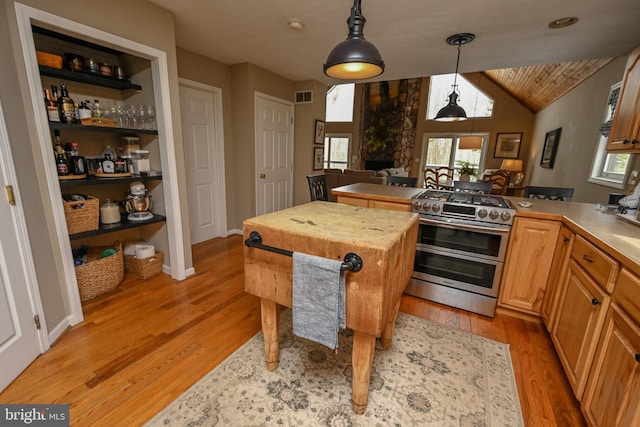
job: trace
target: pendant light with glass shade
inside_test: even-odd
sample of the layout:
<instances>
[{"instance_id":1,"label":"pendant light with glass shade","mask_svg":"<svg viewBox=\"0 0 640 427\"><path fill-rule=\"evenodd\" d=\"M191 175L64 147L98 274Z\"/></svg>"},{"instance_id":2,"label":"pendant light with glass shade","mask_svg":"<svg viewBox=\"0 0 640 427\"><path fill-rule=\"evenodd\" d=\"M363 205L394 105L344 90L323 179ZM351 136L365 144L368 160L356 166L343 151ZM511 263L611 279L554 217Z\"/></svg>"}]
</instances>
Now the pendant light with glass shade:
<instances>
[{"instance_id":1,"label":"pendant light with glass shade","mask_svg":"<svg viewBox=\"0 0 640 427\"><path fill-rule=\"evenodd\" d=\"M347 39L335 46L329 55L323 67L325 74L329 77L346 80L358 80L375 77L383 73L385 65L377 48L371 43L365 40L363 30L366 20L361 11L361 0L354 0L349 19L347 20L349 31Z\"/></svg>"},{"instance_id":2,"label":"pendant light with glass shade","mask_svg":"<svg viewBox=\"0 0 640 427\"><path fill-rule=\"evenodd\" d=\"M439 110L434 120L439 121L459 121L466 120L467 116L465 110L456 103L459 96L457 92L457 80L459 63L460 57L461 45L469 43L475 39L475 35L470 33L459 33L449 37L446 41L449 45L457 45L458 49L456 67L453 86L451 94L449 96L449 104Z\"/></svg>"}]
</instances>

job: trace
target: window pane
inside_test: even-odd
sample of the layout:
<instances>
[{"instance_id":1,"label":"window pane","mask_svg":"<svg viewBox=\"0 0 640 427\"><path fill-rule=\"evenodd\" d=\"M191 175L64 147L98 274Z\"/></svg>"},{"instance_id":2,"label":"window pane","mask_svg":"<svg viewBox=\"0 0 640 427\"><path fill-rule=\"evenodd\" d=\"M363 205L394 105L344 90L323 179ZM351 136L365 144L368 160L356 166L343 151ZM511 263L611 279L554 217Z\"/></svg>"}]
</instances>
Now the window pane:
<instances>
[{"instance_id":1,"label":"window pane","mask_svg":"<svg viewBox=\"0 0 640 427\"><path fill-rule=\"evenodd\" d=\"M603 175L618 175L623 178L626 170L630 155L628 154L608 154L606 158L604 167L603 168Z\"/></svg>"},{"instance_id":2,"label":"window pane","mask_svg":"<svg viewBox=\"0 0 640 427\"><path fill-rule=\"evenodd\" d=\"M453 141L452 138L429 138L428 143L425 165L425 168L430 168L444 166L449 166Z\"/></svg>"},{"instance_id":3,"label":"window pane","mask_svg":"<svg viewBox=\"0 0 640 427\"><path fill-rule=\"evenodd\" d=\"M458 73L457 81L459 98L458 103L465 111L468 117L492 117L494 100L480 90L472 83ZM433 119L439 110L448 104L449 98L454 80L455 73L450 74L431 76L430 81L428 102L427 109L427 119Z\"/></svg>"},{"instance_id":4,"label":"window pane","mask_svg":"<svg viewBox=\"0 0 640 427\"><path fill-rule=\"evenodd\" d=\"M355 87L354 83L335 85L328 90L326 98L326 112L325 114L327 122L352 122L353 118L354 99Z\"/></svg>"},{"instance_id":5,"label":"window pane","mask_svg":"<svg viewBox=\"0 0 640 427\"><path fill-rule=\"evenodd\" d=\"M350 138L348 137L327 135L325 138L325 167L332 168L344 169L348 166L348 162L350 143Z\"/></svg>"},{"instance_id":6,"label":"window pane","mask_svg":"<svg viewBox=\"0 0 640 427\"><path fill-rule=\"evenodd\" d=\"M478 167L480 163L482 149L456 149L454 162L454 166L453 166L456 170L454 174L454 179L459 179L460 175L459 170L463 163L468 164L474 168L477 175L478 171ZM459 144L460 139L457 137L457 141Z\"/></svg>"}]
</instances>

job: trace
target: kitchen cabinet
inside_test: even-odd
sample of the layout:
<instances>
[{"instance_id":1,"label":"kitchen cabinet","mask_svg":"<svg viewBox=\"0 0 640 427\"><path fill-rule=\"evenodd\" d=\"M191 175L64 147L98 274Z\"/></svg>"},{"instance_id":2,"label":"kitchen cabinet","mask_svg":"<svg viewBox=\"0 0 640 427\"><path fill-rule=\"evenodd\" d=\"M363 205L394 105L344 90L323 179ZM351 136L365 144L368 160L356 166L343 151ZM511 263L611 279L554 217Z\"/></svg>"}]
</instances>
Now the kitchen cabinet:
<instances>
[{"instance_id":1,"label":"kitchen cabinet","mask_svg":"<svg viewBox=\"0 0 640 427\"><path fill-rule=\"evenodd\" d=\"M338 203L354 206L383 209L407 212L411 212L412 205L410 200L424 189L419 188L390 186L378 184L366 183L357 183L334 188L330 190L336 197Z\"/></svg>"},{"instance_id":2,"label":"kitchen cabinet","mask_svg":"<svg viewBox=\"0 0 640 427\"><path fill-rule=\"evenodd\" d=\"M640 326L629 317L615 302L611 307L607 316L602 334L583 401L581 403L582 411L588 424L595 427L620 426L636 426L640 425L640 362Z\"/></svg>"},{"instance_id":3,"label":"kitchen cabinet","mask_svg":"<svg viewBox=\"0 0 640 427\"><path fill-rule=\"evenodd\" d=\"M617 262L580 236L576 236L568 265L568 271L559 291L557 312L557 316L552 326L551 337L570 384L577 399L581 399L584 391L600 334L611 299L610 293L614 288L619 266Z\"/></svg>"},{"instance_id":4,"label":"kitchen cabinet","mask_svg":"<svg viewBox=\"0 0 640 427\"><path fill-rule=\"evenodd\" d=\"M516 217L512 227L498 301L498 306L537 316L540 314L540 309L554 256L556 244L560 230L560 222L556 221Z\"/></svg>"},{"instance_id":5,"label":"kitchen cabinet","mask_svg":"<svg viewBox=\"0 0 640 427\"><path fill-rule=\"evenodd\" d=\"M607 150L613 152L636 153L640 153L640 46L629 55L621 92L617 104L611 128L608 139Z\"/></svg>"},{"instance_id":6,"label":"kitchen cabinet","mask_svg":"<svg viewBox=\"0 0 640 427\"><path fill-rule=\"evenodd\" d=\"M556 315L560 285L566 273L571 252L575 238L575 234L566 227L562 226L557 240L554 253L554 257L547 282L540 313L547 330L551 331Z\"/></svg>"}]
</instances>

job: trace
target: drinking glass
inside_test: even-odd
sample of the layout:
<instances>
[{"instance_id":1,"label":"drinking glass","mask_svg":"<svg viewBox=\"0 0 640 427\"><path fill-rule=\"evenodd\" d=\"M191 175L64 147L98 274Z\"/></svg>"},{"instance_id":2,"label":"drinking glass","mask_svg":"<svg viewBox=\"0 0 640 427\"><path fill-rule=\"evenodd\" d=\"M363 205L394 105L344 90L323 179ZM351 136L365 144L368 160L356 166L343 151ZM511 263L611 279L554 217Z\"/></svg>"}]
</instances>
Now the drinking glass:
<instances>
[{"instance_id":1,"label":"drinking glass","mask_svg":"<svg viewBox=\"0 0 640 427\"><path fill-rule=\"evenodd\" d=\"M137 117L137 129L145 129L146 125L146 109L144 105L140 105L135 107L135 113Z\"/></svg>"},{"instance_id":2,"label":"drinking glass","mask_svg":"<svg viewBox=\"0 0 640 427\"><path fill-rule=\"evenodd\" d=\"M147 105L146 108L146 114L145 112L146 121L145 128L148 129L156 129L155 122L154 124L155 114L155 109L153 105Z\"/></svg>"}]
</instances>

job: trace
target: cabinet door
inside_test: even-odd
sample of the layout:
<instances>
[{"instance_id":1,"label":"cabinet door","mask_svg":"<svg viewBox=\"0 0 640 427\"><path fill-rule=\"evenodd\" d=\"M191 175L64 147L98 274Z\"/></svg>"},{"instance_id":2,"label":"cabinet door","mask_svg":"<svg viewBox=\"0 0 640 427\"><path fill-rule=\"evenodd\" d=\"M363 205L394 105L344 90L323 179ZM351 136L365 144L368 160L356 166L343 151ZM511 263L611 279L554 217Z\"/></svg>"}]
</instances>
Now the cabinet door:
<instances>
[{"instance_id":1,"label":"cabinet door","mask_svg":"<svg viewBox=\"0 0 640 427\"><path fill-rule=\"evenodd\" d=\"M567 275L559 296L557 318L552 328L551 337L570 384L577 399L580 400L582 396L600 332L604 321L604 317L611 298L588 275L574 260L570 258Z\"/></svg>"},{"instance_id":2,"label":"cabinet door","mask_svg":"<svg viewBox=\"0 0 640 427\"><path fill-rule=\"evenodd\" d=\"M620 150L629 151L636 150L640 151L640 142L638 142L638 133L640 126L640 48L636 48L629 56L621 93L617 105L607 145L607 150L616 151Z\"/></svg>"},{"instance_id":3,"label":"cabinet door","mask_svg":"<svg viewBox=\"0 0 640 427\"><path fill-rule=\"evenodd\" d=\"M541 309L541 316L545 324L548 331L551 332L553 323L555 319L555 315L558 302L559 291L565 275L575 236L569 229L563 226L558 237L550 272L545 291Z\"/></svg>"},{"instance_id":4,"label":"cabinet door","mask_svg":"<svg viewBox=\"0 0 640 427\"><path fill-rule=\"evenodd\" d=\"M535 315L539 315L543 297L553 258L560 227L560 221L539 220L526 218L515 218L511 233L505 266L500 289L499 305L508 308Z\"/></svg>"},{"instance_id":5,"label":"cabinet door","mask_svg":"<svg viewBox=\"0 0 640 427\"><path fill-rule=\"evenodd\" d=\"M582 411L588 423L592 426L604 427L609 426L640 426L640 358L640 327L636 324L616 304L612 304L606 319L605 324L594 361L582 406Z\"/></svg>"}]
</instances>

